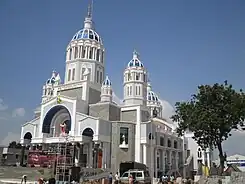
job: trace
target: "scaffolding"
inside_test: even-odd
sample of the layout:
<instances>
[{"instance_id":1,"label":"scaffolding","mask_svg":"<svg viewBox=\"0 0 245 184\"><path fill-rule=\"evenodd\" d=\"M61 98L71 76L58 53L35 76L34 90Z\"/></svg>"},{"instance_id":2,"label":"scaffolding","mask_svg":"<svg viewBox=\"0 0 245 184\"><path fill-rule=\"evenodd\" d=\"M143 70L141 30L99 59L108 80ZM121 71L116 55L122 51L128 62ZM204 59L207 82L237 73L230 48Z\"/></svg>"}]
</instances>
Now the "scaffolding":
<instances>
[{"instance_id":1,"label":"scaffolding","mask_svg":"<svg viewBox=\"0 0 245 184\"><path fill-rule=\"evenodd\" d=\"M57 146L58 146L57 149L56 168L56 176L55 174L56 181L70 182L71 178L71 170L74 165L74 149L73 138L70 136L68 135L64 137L61 137L59 142Z\"/></svg>"}]
</instances>

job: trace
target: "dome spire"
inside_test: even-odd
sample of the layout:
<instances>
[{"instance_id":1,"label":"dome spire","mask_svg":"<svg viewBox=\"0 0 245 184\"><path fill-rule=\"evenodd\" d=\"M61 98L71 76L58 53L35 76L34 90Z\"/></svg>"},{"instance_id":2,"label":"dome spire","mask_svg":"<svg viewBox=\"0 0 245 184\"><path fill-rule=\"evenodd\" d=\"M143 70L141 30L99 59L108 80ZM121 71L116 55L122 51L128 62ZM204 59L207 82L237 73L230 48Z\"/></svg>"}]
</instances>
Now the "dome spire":
<instances>
[{"instance_id":1,"label":"dome spire","mask_svg":"<svg viewBox=\"0 0 245 184\"><path fill-rule=\"evenodd\" d=\"M135 50L137 49L134 49L133 54L133 59L139 59L139 53Z\"/></svg>"},{"instance_id":2,"label":"dome spire","mask_svg":"<svg viewBox=\"0 0 245 184\"><path fill-rule=\"evenodd\" d=\"M84 24L84 28L88 29L92 29L92 18L93 4L93 0L90 0L90 3L88 5L88 9L87 16L85 18Z\"/></svg>"},{"instance_id":3,"label":"dome spire","mask_svg":"<svg viewBox=\"0 0 245 184\"><path fill-rule=\"evenodd\" d=\"M92 21L92 12L93 4L93 0L91 0L89 4L88 3L88 7L87 18L91 18Z\"/></svg>"}]
</instances>

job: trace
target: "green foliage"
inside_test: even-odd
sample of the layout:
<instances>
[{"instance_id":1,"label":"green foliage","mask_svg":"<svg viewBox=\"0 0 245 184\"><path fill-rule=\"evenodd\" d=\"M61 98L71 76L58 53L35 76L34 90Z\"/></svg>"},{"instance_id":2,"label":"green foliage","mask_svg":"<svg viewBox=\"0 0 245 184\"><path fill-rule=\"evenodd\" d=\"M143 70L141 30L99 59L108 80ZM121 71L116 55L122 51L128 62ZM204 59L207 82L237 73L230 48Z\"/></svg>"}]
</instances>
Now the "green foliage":
<instances>
[{"instance_id":1,"label":"green foliage","mask_svg":"<svg viewBox=\"0 0 245 184\"><path fill-rule=\"evenodd\" d=\"M242 90L236 91L232 86L225 81L224 84L204 85L199 86L197 94L193 95L190 101L184 102L177 102L175 106L176 108L175 114L171 117L174 122L179 122L179 127L177 128L177 132L181 137L185 131L190 131L194 133L194 138L197 142L203 149L208 147L211 148L218 148L221 160L224 161L224 157L222 147L222 142L228 138L231 134L231 130L236 129L244 126L245 112L245 95Z\"/></svg>"},{"instance_id":2,"label":"green foliage","mask_svg":"<svg viewBox=\"0 0 245 184\"><path fill-rule=\"evenodd\" d=\"M245 112L245 95L242 90L238 92L233 89L231 84L230 86L225 80L225 83L221 85L217 83L213 85L202 85L198 87L198 93L192 96L191 100L187 102L177 102L175 106L176 108L175 114L172 118L172 120L179 123L177 131L179 135L183 135L184 131L188 130L194 133L194 138L198 143L198 144L204 148L209 147L216 147L225 140L231 135L230 133L232 129L238 129L239 126L244 126Z\"/></svg>"},{"instance_id":3,"label":"green foliage","mask_svg":"<svg viewBox=\"0 0 245 184\"><path fill-rule=\"evenodd\" d=\"M20 148L22 147L21 144L16 142L17 141L12 141L11 143L10 141L8 148L22 149Z\"/></svg>"}]
</instances>

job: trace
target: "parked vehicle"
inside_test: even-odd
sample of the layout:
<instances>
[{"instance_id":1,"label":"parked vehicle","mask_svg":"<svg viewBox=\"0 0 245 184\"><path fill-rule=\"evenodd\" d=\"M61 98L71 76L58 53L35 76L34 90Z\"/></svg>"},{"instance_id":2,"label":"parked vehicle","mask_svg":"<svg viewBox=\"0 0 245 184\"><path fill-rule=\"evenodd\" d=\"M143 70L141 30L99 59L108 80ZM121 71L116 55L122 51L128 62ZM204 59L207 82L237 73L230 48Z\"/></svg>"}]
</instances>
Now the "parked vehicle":
<instances>
[{"instance_id":1,"label":"parked vehicle","mask_svg":"<svg viewBox=\"0 0 245 184\"><path fill-rule=\"evenodd\" d=\"M120 178L120 182L122 183L126 183L128 184L129 176L132 176L134 180L134 183L147 184L151 184L151 178L149 173L150 172L146 170L132 169L133 170L129 170L124 173Z\"/></svg>"}]
</instances>

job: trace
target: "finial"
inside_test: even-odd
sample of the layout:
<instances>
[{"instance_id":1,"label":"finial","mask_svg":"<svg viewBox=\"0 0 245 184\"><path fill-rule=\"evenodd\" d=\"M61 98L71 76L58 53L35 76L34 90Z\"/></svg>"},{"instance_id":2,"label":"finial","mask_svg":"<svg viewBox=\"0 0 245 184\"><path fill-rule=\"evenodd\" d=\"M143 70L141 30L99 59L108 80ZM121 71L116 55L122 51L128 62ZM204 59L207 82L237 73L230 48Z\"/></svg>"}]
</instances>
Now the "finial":
<instances>
[{"instance_id":1,"label":"finial","mask_svg":"<svg viewBox=\"0 0 245 184\"><path fill-rule=\"evenodd\" d=\"M133 54L133 58L136 59L134 58L139 58L139 53L135 50L137 49L134 49Z\"/></svg>"},{"instance_id":2,"label":"finial","mask_svg":"<svg viewBox=\"0 0 245 184\"><path fill-rule=\"evenodd\" d=\"M92 19L93 3L93 0L90 0L90 4L89 2L88 7L87 17Z\"/></svg>"}]
</instances>

